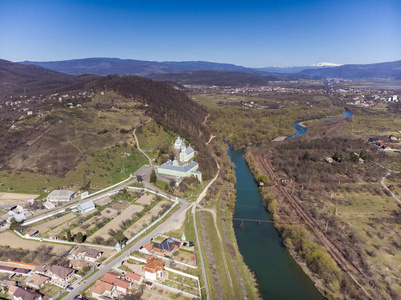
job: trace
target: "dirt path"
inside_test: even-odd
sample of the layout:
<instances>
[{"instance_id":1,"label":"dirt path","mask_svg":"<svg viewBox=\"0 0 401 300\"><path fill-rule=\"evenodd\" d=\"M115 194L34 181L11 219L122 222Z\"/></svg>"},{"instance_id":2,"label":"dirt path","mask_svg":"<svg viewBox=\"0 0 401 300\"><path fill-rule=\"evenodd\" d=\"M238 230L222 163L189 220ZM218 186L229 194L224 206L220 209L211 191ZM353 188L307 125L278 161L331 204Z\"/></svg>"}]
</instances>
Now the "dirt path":
<instances>
[{"instance_id":1,"label":"dirt path","mask_svg":"<svg viewBox=\"0 0 401 300\"><path fill-rule=\"evenodd\" d=\"M206 211L211 213L213 217L214 224L217 235L220 242L221 254L222 256L225 269L225 271L228 277L230 283L231 291L235 290L234 289L230 272L228 266L228 265L224 251L224 244L218 228L216 215L216 211L212 209L208 209L204 208L200 210L202 211Z\"/></svg>"},{"instance_id":2,"label":"dirt path","mask_svg":"<svg viewBox=\"0 0 401 300\"><path fill-rule=\"evenodd\" d=\"M215 136L213 135L211 135L209 141L205 144L207 145L211 142L214 137L215 139Z\"/></svg>"},{"instance_id":3,"label":"dirt path","mask_svg":"<svg viewBox=\"0 0 401 300\"><path fill-rule=\"evenodd\" d=\"M210 115L209 113L206 117L205 115L205 118L202 124L204 127L206 124L207 120Z\"/></svg>"},{"instance_id":4,"label":"dirt path","mask_svg":"<svg viewBox=\"0 0 401 300\"><path fill-rule=\"evenodd\" d=\"M148 159L150 167L153 168L152 160L140 147L139 142L136 135L136 131L139 126L134 129L133 133L137 147L138 150ZM145 123L140 125L140 126L145 124L151 121L151 118L149 118Z\"/></svg>"},{"instance_id":5,"label":"dirt path","mask_svg":"<svg viewBox=\"0 0 401 300\"><path fill-rule=\"evenodd\" d=\"M400 203L401 205L401 200L385 185L384 181L388 175L389 176L391 173L391 171L387 171L389 172L384 176L383 177L380 182L384 189L390 193L394 199Z\"/></svg>"},{"instance_id":6,"label":"dirt path","mask_svg":"<svg viewBox=\"0 0 401 300\"><path fill-rule=\"evenodd\" d=\"M342 252L320 228L316 221L306 213L299 200L293 196L283 187L279 178L276 174L273 168L268 161L267 158L263 158L262 155L255 155L255 159L262 173L267 174L270 178L272 182L287 200L304 222L320 241L325 247L328 252L342 269L348 273L348 272L355 276L358 276L358 278L365 277L366 279L366 274L359 270L351 261L347 260ZM352 275L351 277L356 283L364 292L369 298L372 298L368 293L359 283Z\"/></svg>"}]
</instances>

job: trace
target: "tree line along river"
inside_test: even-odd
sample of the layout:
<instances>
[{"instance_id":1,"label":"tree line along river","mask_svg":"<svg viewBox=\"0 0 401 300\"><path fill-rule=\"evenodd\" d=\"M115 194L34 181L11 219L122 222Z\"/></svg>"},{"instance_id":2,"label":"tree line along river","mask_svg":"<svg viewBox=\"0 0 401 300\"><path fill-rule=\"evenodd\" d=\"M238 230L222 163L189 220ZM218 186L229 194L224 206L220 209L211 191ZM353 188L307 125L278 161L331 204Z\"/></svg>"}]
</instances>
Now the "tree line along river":
<instances>
[{"instance_id":1,"label":"tree line along river","mask_svg":"<svg viewBox=\"0 0 401 300\"><path fill-rule=\"evenodd\" d=\"M240 221L234 220L234 228L238 245L245 262L256 275L259 290L263 299L278 299L283 300L290 299L304 300L323 299L322 295L315 287L313 283L293 259L283 245L283 241L278 232L271 222L257 222L245 221L242 227ZM263 204L262 198L256 183L252 174L246 163L244 156L245 149L233 150L229 147L228 154L235 165L236 182L236 205L234 214L234 218L243 219L266 220L272 221L272 216ZM295 122L294 128L298 131L291 138L297 137L306 133L306 128L300 125L304 120ZM350 111L345 110L346 116L326 118L325 119L347 118L353 115Z\"/></svg>"}]
</instances>

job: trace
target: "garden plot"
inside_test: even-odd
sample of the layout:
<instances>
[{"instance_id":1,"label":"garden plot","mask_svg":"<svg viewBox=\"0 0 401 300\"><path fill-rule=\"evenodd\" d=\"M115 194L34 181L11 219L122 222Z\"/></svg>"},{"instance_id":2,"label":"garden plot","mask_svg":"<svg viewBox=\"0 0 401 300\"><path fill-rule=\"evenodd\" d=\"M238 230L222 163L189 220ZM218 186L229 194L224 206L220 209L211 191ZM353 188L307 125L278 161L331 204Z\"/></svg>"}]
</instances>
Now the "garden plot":
<instances>
[{"instance_id":1,"label":"garden plot","mask_svg":"<svg viewBox=\"0 0 401 300\"><path fill-rule=\"evenodd\" d=\"M4 246L8 246L11 248L17 249L20 248L26 250L33 251L37 248L43 245L48 245L53 247L53 253L64 253L72 248L72 246L68 246L59 244L47 244L39 241L27 240L21 238L10 232L5 232L0 234L0 245Z\"/></svg>"},{"instance_id":2,"label":"garden plot","mask_svg":"<svg viewBox=\"0 0 401 300\"><path fill-rule=\"evenodd\" d=\"M152 194L146 194L145 192L145 194L141 196L138 200L135 201L135 203L144 205L148 205L155 200L156 197Z\"/></svg>"},{"instance_id":3,"label":"garden plot","mask_svg":"<svg viewBox=\"0 0 401 300\"><path fill-rule=\"evenodd\" d=\"M53 230L55 227L60 225L77 217L77 216L71 213L69 213L63 216L52 220L41 224L33 227L38 230L40 234L44 233L50 230Z\"/></svg>"},{"instance_id":4,"label":"garden plot","mask_svg":"<svg viewBox=\"0 0 401 300\"><path fill-rule=\"evenodd\" d=\"M139 263L139 262L131 264L132 263L125 262L123 265L128 268L133 272L137 274L141 274L143 273L143 269L142 269L144 265L143 263Z\"/></svg>"},{"instance_id":5,"label":"garden plot","mask_svg":"<svg viewBox=\"0 0 401 300\"><path fill-rule=\"evenodd\" d=\"M99 206L102 206L111 202L113 200L109 197L103 197L100 199L95 201L95 204Z\"/></svg>"},{"instance_id":6,"label":"garden plot","mask_svg":"<svg viewBox=\"0 0 401 300\"><path fill-rule=\"evenodd\" d=\"M81 231L82 232L88 231L94 228L95 227L97 222L103 219L109 218L109 219L116 215L118 211L114 209L110 208L106 208L106 209L102 211L100 216L95 216L86 221L82 224L76 228L71 231L74 235Z\"/></svg>"},{"instance_id":7,"label":"garden plot","mask_svg":"<svg viewBox=\"0 0 401 300\"><path fill-rule=\"evenodd\" d=\"M141 230L146 226L150 224L152 220L153 217L157 217L159 214L163 209L162 207L165 202L166 204L166 201L161 201L140 219L127 229L124 231L124 235L129 238L133 236Z\"/></svg>"},{"instance_id":8,"label":"garden plot","mask_svg":"<svg viewBox=\"0 0 401 300\"><path fill-rule=\"evenodd\" d=\"M185 251L179 250L180 251L176 251L173 255L173 259L180 262L194 266L196 266L196 262L195 264L192 258L193 258L194 253L190 253Z\"/></svg>"},{"instance_id":9,"label":"garden plot","mask_svg":"<svg viewBox=\"0 0 401 300\"><path fill-rule=\"evenodd\" d=\"M89 242L93 241L94 237L96 236L100 236L105 238L106 241L109 237L108 230L112 229L117 232L120 228L120 223L124 220L132 218L132 215L141 211L144 207L136 205L131 205L124 209L121 213L121 214L117 216L94 234L88 238Z\"/></svg>"}]
</instances>

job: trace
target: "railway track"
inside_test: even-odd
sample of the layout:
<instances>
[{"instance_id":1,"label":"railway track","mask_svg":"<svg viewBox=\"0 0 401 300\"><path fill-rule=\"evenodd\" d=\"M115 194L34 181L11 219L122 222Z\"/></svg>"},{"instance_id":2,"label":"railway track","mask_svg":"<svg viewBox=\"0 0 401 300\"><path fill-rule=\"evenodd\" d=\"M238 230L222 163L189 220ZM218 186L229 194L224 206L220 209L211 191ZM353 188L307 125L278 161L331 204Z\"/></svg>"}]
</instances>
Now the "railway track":
<instances>
[{"instance_id":1,"label":"railway track","mask_svg":"<svg viewBox=\"0 0 401 300\"><path fill-rule=\"evenodd\" d=\"M373 299L355 278L367 277L362 271L346 258L340 249L336 245L322 230L314 219L308 215L298 200L293 196L282 186L279 178L275 173L273 168L267 160L257 155L255 157L257 162L262 168L261 172L268 175L270 179L288 201L296 212L325 248L328 252L342 269L349 274L354 281L361 289L368 298Z\"/></svg>"}]
</instances>

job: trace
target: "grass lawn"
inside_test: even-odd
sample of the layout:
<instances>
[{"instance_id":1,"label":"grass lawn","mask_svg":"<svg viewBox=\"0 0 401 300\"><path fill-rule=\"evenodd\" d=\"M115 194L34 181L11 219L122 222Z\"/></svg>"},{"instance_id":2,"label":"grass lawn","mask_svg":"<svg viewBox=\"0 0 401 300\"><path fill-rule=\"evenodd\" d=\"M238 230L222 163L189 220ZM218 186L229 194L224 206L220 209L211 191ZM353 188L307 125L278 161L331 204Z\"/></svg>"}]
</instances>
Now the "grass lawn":
<instances>
[{"instance_id":1,"label":"grass lawn","mask_svg":"<svg viewBox=\"0 0 401 300\"><path fill-rule=\"evenodd\" d=\"M63 289L51 283L46 283L44 287L40 289L40 293L41 293L47 296L51 296L50 297L55 295L60 291Z\"/></svg>"},{"instance_id":2,"label":"grass lawn","mask_svg":"<svg viewBox=\"0 0 401 300\"><path fill-rule=\"evenodd\" d=\"M337 202L326 204L323 210L329 215L334 213L337 207L337 217L339 222L344 225L344 230L343 235L353 236L358 248L363 249L363 255L371 269L373 274L377 274L375 278L380 284L380 289L387 290L391 287L394 290L401 291L401 282L399 278L401 267L401 238L399 237L401 232L401 220L398 216L401 212L398 203L391 197L382 192L375 194L368 189L372 184L364 186L359 184L349 184L352 189L348 192L346 184L341 192L334 195L335 199L342 199ZM377 183L377 191L382 191L379 183Z\"/></svg>"},{"instance_id":3,"label":"grass lawn","mask_svg":"<svg viewBox=\"0 0 401 300\"><path fill-rule=\"evenodd\" d=\"M153 159L157 158L159 154L159 150L163 149L168 151L168 150L173 144L176 137L174 133L167 130L162 127L152 120L144 125L142 127L142 133L137 133L138 141L141 149L145 151L148 156Z\"/></svg>"},{"instance_id":4,"label":"grass lawn","mask_svg":"<svg viewBox=\"0 0 401 300\"><path fill-rule=\"evenodd\" d=\"M203 232L201 229L201 225L199 216L199 212L196 212L195 215L198 231L200 245L205 266L206 279L208 283L209 290L211 299L215 299L216 298L214 289L213 280L208 260L206 256L206 253L205 248L203 242ZM197 260L198 264L199 274L202 274L202 267L200 257L200 255L198 251L196 251ZM192 228L188 233L191 234L193 233L195 243L196 243L196 238L195 231L192 225ZM203 276L200 276L200 284L201 288L205 286ZM191 214L191 217L189 218L188 226L191 226L190 224L193 224L193 219ZM206 293L202 293L202 299L206 299ZM198 249L198 245L194 244L197 250ZM189 238L186 231L187 239L189 239ZM187 230L187 225L186 228Z\"/></svg>"},{"instance_id":5,"label":"grass lawn","mask_svg":"<svg viewBox=\"0 0 401 300\"><path fill-rule=\"evenodd\" d=\"M352 122L348 123L345 129L348 132L353 132L354 135L358 135L362 138L366 138L380 136L388 136L392 134L398 137L401 137L401 134L397 133L396 130L401 130L401 115L385 114L387 115L379 115L367 116L355 115Z\"/></svg>"},{"instance_id":6,"label":"grass lawn","mask_svg":"<svg viewBox=\"0 0 401 300\"><path fill-rule=\"evenodd\" d=\"M238 279L237 274L233 265L231 261L230 255L226 247L226 244L223 239L223 244L221 244L215 229L213 218L209 212L205 212L205 219L206 227L210 241L213 246L212 249L214 258L219 275L221 285L222 285L224 295L226 299L233 299L237 298L238 299L242 298L242 293ZM222 255L226 255L225 256L227 263L228 270L226 271ZM233 287L231 288L229 279L228 275L230 275L232 281ZM223 238L223 234L220 228L220 234ZM221 248L221 247L223 247L223 253Z\"/></svg>"}]
</instances>

